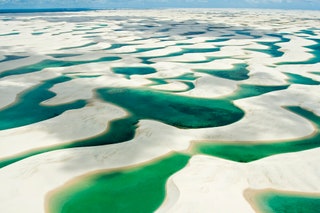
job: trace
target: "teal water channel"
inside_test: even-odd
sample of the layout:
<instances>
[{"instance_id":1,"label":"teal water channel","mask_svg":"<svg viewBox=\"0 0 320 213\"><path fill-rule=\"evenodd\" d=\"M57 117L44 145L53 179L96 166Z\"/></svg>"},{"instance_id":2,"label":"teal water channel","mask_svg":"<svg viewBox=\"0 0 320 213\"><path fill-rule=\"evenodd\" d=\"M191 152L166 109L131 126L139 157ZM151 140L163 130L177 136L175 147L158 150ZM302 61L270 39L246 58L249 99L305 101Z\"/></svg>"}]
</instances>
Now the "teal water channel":
<instances>
[{"instance_id":1,"label":"teal water channel","mask_svg":"<svg viewBox=\"0 0 320 213\"><path fill-rule=\"evenodd\" d=\"M222 142L224 143L214 142L200 142L193 145L192 152L195 154L204 154L208 155L215 156L226 159L239 162L249 162L253 161L269 156L277 154L301 151L316 148L320 146L320 117L311 112L299 107L295 106L285 108L307 119L313 123L316 127L316 132L312 135L308 137L287 141L277 141L260 144L253 144L245 141L230 143Z\"/></svg>"},{"instance_id":2,"label":"teal water channel","mask_svg":"<svg viewBox=\"0 0 320 213\"><path fill-rule=\"evenodd\" d=\"M7 70L0 73L0 78L3 78L8 76L25 74L29 73L38 72L46 68L59 67L66 67L90 63L105 62L113 61L121 59L122 58L114 56L111 56L107 57L103 57L95 60L81 61L73 61L53 60L49 59L41 61L41 62L34 64L10 70Z\"/></svg>"},{"instance_id":3,"label":"teal water channel","mask_svg":"<svg viewBox=\"0 0 320 213\"><path fill-rule=\"evenodd\" d=\"M320 195L308 194L301 194L285 192L278 192L280 191L269 191L257 194L257 195L254 199L254 203L256 204L258 209L263 213L315 213L319 212L320 206Z\"/></svg>"}]
</instances>

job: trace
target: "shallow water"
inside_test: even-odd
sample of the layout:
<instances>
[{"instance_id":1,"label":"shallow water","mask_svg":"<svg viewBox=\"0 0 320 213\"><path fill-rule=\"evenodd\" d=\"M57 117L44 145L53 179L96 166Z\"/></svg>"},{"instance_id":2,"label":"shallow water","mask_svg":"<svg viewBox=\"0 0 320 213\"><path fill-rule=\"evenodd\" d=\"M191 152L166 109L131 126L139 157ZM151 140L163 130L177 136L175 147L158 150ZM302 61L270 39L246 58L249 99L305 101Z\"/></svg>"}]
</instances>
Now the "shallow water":
<instances>
[{"instance_id":1,"label":"shallow water","mask_svg":"<svg viewBox=\"0 0 320 213\"><path fill-rule=\"evenodd\" d=\"M75 212L79 213L96 212L139 212L144 213L152 212L158 208L164 200L166 192L165 185L168 178L173 174L184 167L189 160L189 156L178 154L174 154L146 165L119 170L89 175L76 179L66 187L57 190L49 197L48 204L48 209L53 213L68 213Z\"/></svg>"},{"instance_id":2,"label":"shallow water","mask_svg":"<svg viewBox=\"0 0 320 213\"><path fill-rule=\"evenodd\" d=\"M126 78L130 79L130 76L133 75L144 75L154 73L157 71L154 68L150 67L114 67L113 66L112 71L117 74L122 74L126 76Z\"/></svg>"},{"instance_id":3,"label":"shallow water","mask_svg":"<svg viewBox=\"0 0 320 213\"><path fill-rule=\"evenodd\" d=\"M57 84L71 80L70 78L66 77L58 77L54 79L48 80L37 86L21 93L17 98L16 102L0 110L0 130L3 130L23 126L52 118L58 116L64 112L71 109L78 109L83 107L87 104L85 100L80 100L76 101L66 104L53 106L49 106L41 105L41 101L42 102L51 98L55 96L54 92L49 91L50 88Z\"/></svg>"},{"instance_id":4,"label":"shallow water","mask_svg":"<svg viewBox=\"0 0 320 213\"><path fill-rule=\"evenodd\" d=\"M314 213L319 212L320 206L320 195L305 194L301 194L295 193L293 194L284 192L274 191L269 191L267 192L259 193L254 200L257 205L257 208L263 213Z\"/></svg>"},{"instance_id":5,"label":"shallow water","mask_svg":"<svg viewBox=\"0 0 320 213\"><path fill-rule=\"evenodd\" d=\"M211 69L199 69L193 70L197 72L202 72L207 74L222 78L239 81L248 79L249 78L248 74L249 72L247 69L248 65L246 64L235 64L233 68L229 70Z\"/></svg>"},{"instance_id":6,"label":"shallow water","mask_svg":"<svg viewBox=\"0 0 320 213\"><path fill-rule=\"evenodd\" d=\"M95 60L83 61L73 61L53 60L49 60L51 59L44 60L36 64L34 64L18 68L12 70L8 70L1 73L0 74L0 78L3 78L9 76L16 75L20 75L29 73L38 72L46 68L61 67L66 67L84 64L91 63L106 62L113 61L121 59L120 57L112 56L108 57L103 57Z\"/></svg>"}]
</instances>

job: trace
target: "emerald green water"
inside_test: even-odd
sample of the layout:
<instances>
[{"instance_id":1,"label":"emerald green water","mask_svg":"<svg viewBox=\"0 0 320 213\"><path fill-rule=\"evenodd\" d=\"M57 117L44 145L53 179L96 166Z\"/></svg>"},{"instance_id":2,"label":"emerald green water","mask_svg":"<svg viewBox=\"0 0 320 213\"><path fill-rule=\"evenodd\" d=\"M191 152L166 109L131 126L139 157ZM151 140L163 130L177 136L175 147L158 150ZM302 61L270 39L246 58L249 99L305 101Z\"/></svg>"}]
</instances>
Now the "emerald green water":
<instances>
[{"instance_id":1,"label":"emerald green water","mask_svg":"<svg viewBox=\"0 0 320 213\"><path fill-rule=\"evenodd\" d=\"M144 75L153 73L157 72L155 71L157 70L151 67L113 67L112 70L113 72L118 74L122 74L126 76L126 78L130 79L130 76L133 75Z\"/></svg>"},{"instance_id":2,"label":"emerald green water","mask_svg":"<svg viewBox=\"0 0 320 213\"><path fill-rule=\"evenodd\" d=\"M18 35L21 33L17 32L12 32L10 33L0 34L0 36L7 36Z\"/></svg>"},{"instance_id":3,"label":"emerald green water","mask_svg":"<svg viewBox=\"0 0 320 213\"><path fill-rule=\"evenodd\" d=\"M206 40L206 42L214 42L212 43L217 42L224 42L230 40L230 38L216 38L218 39Z\"/></svg>"},{"instance_id":4,"label":"emerald green water","mask_svg":"<svg viewBox=\"0 0 320 213\"><path fill-rule=\"evenodd\" d=\"M317 128L317 131L311 136L306 138L298 139L290 141L275 141L274 143L260 144L252 144L244 142L224 143L215 142L213 143L208 142L195 144L192 149L194 154L204 154L208 155L215 156L226 159L239 162L249 162L273 155L278 154L292 152L296 152L316 148L320 146L320 117L311 112L306 110L299 107L285 107L295 113L299 115L304 117L310 121L312 121Z\"/></svg>"},{"instance_id":5,"label":"emerald green water","mask_svg":"<svg viewBox=\"0 0 320 213\"><path fill-rule=\"evenodd\" d=\"M301 30L297 33L301 33L306 34L312 36L317 36L317 35L313 30L309 29L303 29L305 30Z\"/></svg>"},{"instance_id":6,"label":"emerald green water","mask_svg":"<svg viewBox=\"0 0 320 213\"><path fill-rule=\"evenodd\" d=\"M119 43L113 43L115 44L111 44L111 46L107 48L106 48L102 50L109 50L116 49L121 47L130 45L131 44Z\"/></svg>"},{"instance_id":7,"label":"emerald green water","mask_svg":"<svg viewBox=\"0 0 320 213\"><path fill-rule=\"evenodd\" d=\"M257 204L260 211L264 213L318 213L320 209L320 195L316 196L317 195L291 194L283 192L273 191L269 191L271 192L267 192L259 194L254 199Z\"/></svg>"},{"instance_id":8,"label":"emerald green water","mask_svg":"<svg viewBox=\"0 0 320 213\"><path fill-rule=\"evenodd\" d=\"M49 54L49 56L51 56L55 58L61 58L72 57L82 55L80 54Z\"/></svg>"},{"instance_id":9,"label":"emerald green water","mask_svg":"<svg viewBox=\"0 0 320 213\"><path fill-rule=\"evenodd\" d=\"M273 57L280 57L285 53L279 50L281 46L277 46L276 43L277 42L256 42L259 44L264 45L270 47L267 49L261 49L251 48L247 48L247 50L249 50L265 53Z\"/></svg>"},{"instance_id":10,"label":"emerald green water","mask_svg":"<svg viewBox=\"0 0 320 213\"><path fill-rule=\"evenodd\" d=\"M121 170L90 175L77 179L69 185L59 189L47 200L48 208L51 213L86 213L91 212L96 213L103 212L132 212L147 213L155 211L161 204L165 197L165 185L168 178L186 165L190 157L182 154L173 154L173 155L149 164Z\"/></svg>"},{"instance_id":11,"label":"emerald green water","mask_svg":"<svg viewBox=\"0 0 320 213\"><path fill-rule=\"evenodd\" d=\"M10 55L5 55L5 58L1 60L0 59L0 63L3 62L15 60L25 58L28 56L24 56Z\"/></svg>"},{"instance_id":12,"label":"emerald green water","mask_svg":"<svg viewBox=\"0 0 320 213\"><path fill-rule=\"evenodd\" d=\"M269 86L253 85L245 84L241 84L238 86L238 90L232 94L226 97L226 98L230 100L235 100L249 97L258 96L267 93L275 91L287 89L289 86L290 85L276 86Z\"/></svg>"},{"instance_id":13,"label":"emerald green water","mask_svg":"<svg viewBox=\"0 0 320 213\"><path fill-rule=\"evenodd\" d=\"M120 88L116 89L112 88L105 88L103 89L98 89L97 92L100 98L105 101L115 104L127 110L139 119L152 119L160 121L167 124L182 128L194 128L213 127L225 125L232 123L242 118L244 114L242 110L235 106L231 101L219 99L209 99L186 97L168 93L140 88Z\"/></svg>"},{"instance_id":14,"label":"emerald green water","mask_svg":"<svg viewBox=\"0 0 320 213\"><path fill-rule=\"evenodd\" d=\"M251 30L245 30L247 29L243 30L235 30L235 33L239 35L243 35L251 37L255 39L263 37L259 35L254 35L249 31Z\"/></svg>"},{"instance_id":15,"label":"emerald green water","mask_svg":"<svg viewBox=\"0 0 320 213\"><path fill-rule=\"evenodd\" d=\"M187 73L176 77L166 78L147 78L152 81L154 82L150 84L147 86L162 85L170 83L167 81L170 80L176 80L181 82L187 85L187 86L186 90L180 92L188 91L196 87L192 81L196 80L198 77L195 76L194 73Z\"/></svg>"},{"instance_id":16,"label":"emerald green water","mask_svg":"<svg viewBox=\"0 0 320 213\"><path fill-rule=\"evenodd\" d=\"M5 72L0 73L0 78L2 78L8 76L24 74L41 71L42 70L46 68L59 67L65 67L90 63L104 62L113 61L121 59L120 57L113 57L109 56L111 57L103 57L95 60L83 61L72 61L52 60L44 60L36 64L28 65L29 66L20 67L16 69L4 71Z\"/></svg>"},{"instance_id":17,"label":"emerald green water","mask_svg":"<svg viewBox=\"0 0 320 213\"><path fill-rule=\"evenodd\" d=\"M49 90L53 85L71 80L72 79L64 76L48 80L39 85L35 87L25 91L18 96L16 102L0 110L0 130L10 129L34 123L58 116L64 112L71 109L76 109L84 107L86 105L86 101L82 100L75 101L71 103L53 106L49 106L41 105L40 103L55 96L55 94Z\"/></svg>"},{"instance_id":18,"label":"emerald green water","mask_svg":"<svg viewBox=\"0 0 320 213\"><path fill-rule=\"evenodd\" d=\"M289 77L288 82L292 84L296 84L313 85L320 85L320 82L314 80L310 78L305 77L301 75L290 73L284 73Z\"/></svg>"},{"instance_id":19,"label":"emerald green water","mask_svg":"<svg viewBox=\"0 0 320 213\"><path fill-rule=\"evenodd\" d=\"M233 69L228 70L210 69L211 70L205 69L199 69L193 70L196 72L200 72L215 76L217 77L229 79L238 81L245 80L249 78L248 74L249 72L247 69L248 65L244 63L242 65L242 63L240 64L235 64L233 68Z\"/></svg>"},{"instance_id":20,"label":"emerald green water","mask_svg":"<svg viewBox=\"0 0 320 213\"><path fill-rule=\"evenodd\" d=\"M35 36L44 34L44 32L32 32L32 35L36 35Z\"/></svg>"}]
</instances>

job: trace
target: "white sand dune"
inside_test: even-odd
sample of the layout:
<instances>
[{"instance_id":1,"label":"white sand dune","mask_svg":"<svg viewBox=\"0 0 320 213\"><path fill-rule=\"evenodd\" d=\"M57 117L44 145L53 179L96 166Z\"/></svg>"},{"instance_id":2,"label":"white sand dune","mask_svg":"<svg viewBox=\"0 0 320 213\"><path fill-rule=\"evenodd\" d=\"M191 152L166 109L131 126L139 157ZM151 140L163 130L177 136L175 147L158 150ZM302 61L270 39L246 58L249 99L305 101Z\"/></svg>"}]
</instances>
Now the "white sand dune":
<instances>
[{"instance_id":1,"label":"white sand dune","mask_svg":"<svg viewBox=\"0 0 320 213\"><path fill-rule=\"evenodd\" d=\"M270 157L250 163L243 164L212 157L201 155L194 156L186 167L171 177L167 184L167 198L157 212L198 212L199 208L203 212L255 212L244 196L245 189L255 189L259 190L266 189L273 189L287 191L293 191L299 193L319 193L320 189L319 184L319 177L320 167L317 163L320 159L319 155L320 149L306 151L297 153L284 154Z\"/></svg>"}]
</instances>

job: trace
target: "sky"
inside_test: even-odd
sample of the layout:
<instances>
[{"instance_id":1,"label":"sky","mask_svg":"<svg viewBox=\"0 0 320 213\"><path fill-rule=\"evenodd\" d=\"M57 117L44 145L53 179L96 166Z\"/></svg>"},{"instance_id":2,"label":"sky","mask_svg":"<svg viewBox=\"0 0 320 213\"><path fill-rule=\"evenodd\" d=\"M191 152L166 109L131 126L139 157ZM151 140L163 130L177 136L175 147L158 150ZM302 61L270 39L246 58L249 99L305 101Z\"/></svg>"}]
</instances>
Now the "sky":
<instances>
[{"instance_id":1,"label":"sky","mask_svg":"<svg viewBox=\"0 0 320 213\"><path fill-rule=\"evenodd\" d=\"M282 9L305 9L320 10L320 0L0 0L0 9L8 9L12 8L16 9L27 8L100 8L108 9L121 8L259 8Z\"/></svg>"}]
</instances>

